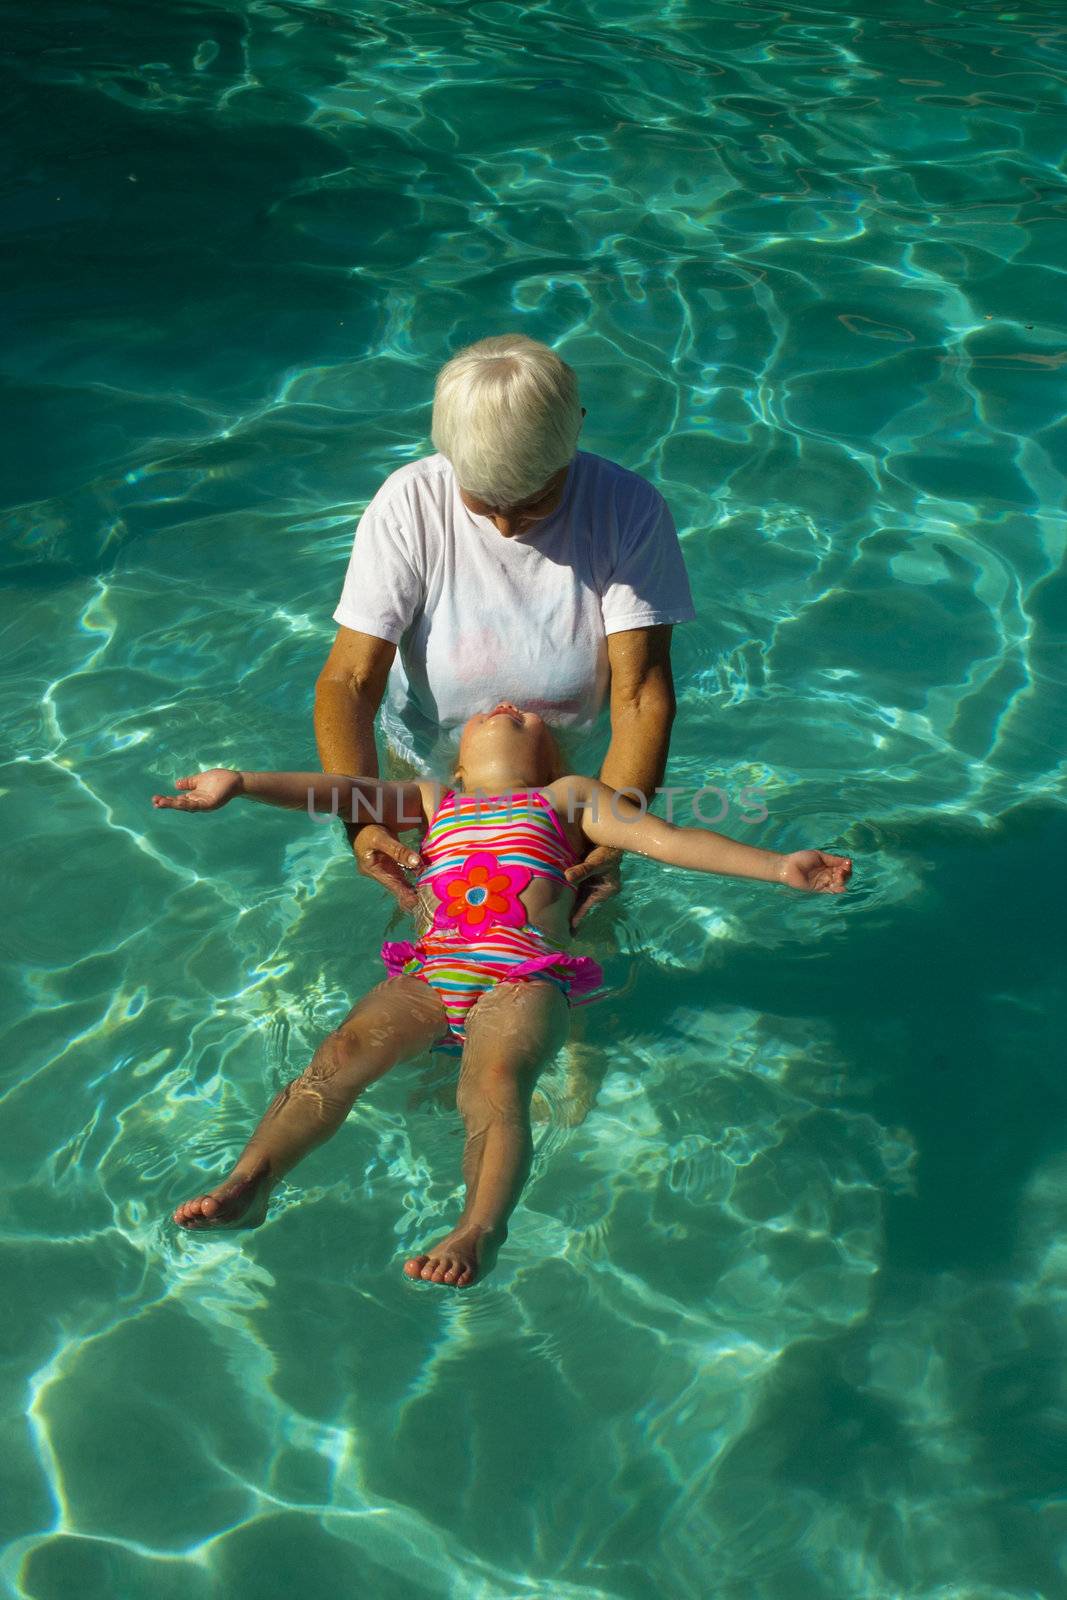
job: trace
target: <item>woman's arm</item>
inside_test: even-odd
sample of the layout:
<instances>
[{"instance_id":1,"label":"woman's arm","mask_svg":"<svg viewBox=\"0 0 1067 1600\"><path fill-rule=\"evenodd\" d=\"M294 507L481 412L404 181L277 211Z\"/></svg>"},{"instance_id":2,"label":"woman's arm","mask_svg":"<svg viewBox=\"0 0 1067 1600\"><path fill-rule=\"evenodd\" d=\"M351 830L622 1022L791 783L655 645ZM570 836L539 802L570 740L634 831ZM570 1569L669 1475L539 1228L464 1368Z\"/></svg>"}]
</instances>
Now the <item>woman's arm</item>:
<instances>
[{"instance_id":1,"label":"woman's arm","mask_svg":"<svg viewBox=\"0 0 1067 1600\"><path fill-rule=\"evenodd\" d=\"M373 727L397 648L393 643L341 626L316 682L314 716L316 742L324 771L343 771L377 777L379 768Z\"/></svg>"},{"instance_id":2,"label":"woman's arm","mask_svg":"<svg viewBox=\"0 0 1067 1600\"><path fill-rule=\"evenodd\" d=\"M397 650L395 643L340 625L335 640L316 683L314 717L316 740L324 771L346 771L377 776L379 767L374 735L374 723ZM345 813L344 826L360 872L386 887L405 909L413 909L416 896L400 868L416 869L420 858L396 837L397 831L386 822L356 823Z\"/></svg>"},{"instance_id":3,"label":"woman's arm","mask_svg":"<svg viewBox=\"0 0 1067 1600\"><path fill-rule=\"evenodd\" d=\"M704 827L679 827L649 813L601 781L588 778L566 778L559 781L558 790L571 794L561 807L580 821L584 832L593 843L639 853L663 863L693 870L785 884L793 888L842 893L851 873L851 859L814 850L780 853L741 843Z\"/></svg>"},{"instance_id":4,"label":"woman's arm","mask_svg":"<svg viewBox=\"0 0 1067 1600\"><path fill-rule=\"evenodd\" d=\"M235 769L213 769L176 779L177 796L154 795L153 803L156 807L201 812L219 809L234 799L243 797L279 807L331 813L360 826L374 822L398 831L424 827L423 794L419 783L385 783L373 778L354 778L346 774L284 771L242 771Z\"/></svg>"},{"instance_id":5,"label":"woman's arm","mask_svg":"<svg viewBox=\"0 0 1067 1600\"><path fill-rule=\"evenodd\" d=\"M619 788L634 788L651 799L665 769L675 702L670 656L671 626L659 625L614 632L607 637L610 683L611 740L602 767L602 781ZM572 932L592 907L619 891L618 852L610 847L598 846L566 872L567 881L576 889L585 883L571 917Z\"/></svg>"},{"instance_id":6,"label":"woman's arm","mask_svg":"<svg viewBox=\"0 0 1067 1600\"><path fill-rule=\"evenodd\" d=\"M664 774L676 704L671 665L671 625L658 625L611 633L607 639L610 680L611 740L601 768L601 781L617 789L635 788L651 799Z\"/></svg>"}]
</instances>

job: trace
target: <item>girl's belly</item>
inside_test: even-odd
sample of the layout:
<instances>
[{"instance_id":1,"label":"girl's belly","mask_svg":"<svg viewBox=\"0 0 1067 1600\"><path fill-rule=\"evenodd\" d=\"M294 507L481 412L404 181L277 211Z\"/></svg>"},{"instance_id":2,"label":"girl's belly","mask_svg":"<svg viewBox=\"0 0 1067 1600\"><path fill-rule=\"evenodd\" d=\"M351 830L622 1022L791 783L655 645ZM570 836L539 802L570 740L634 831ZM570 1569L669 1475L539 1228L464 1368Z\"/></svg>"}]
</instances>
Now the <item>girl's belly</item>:
<instances>
[{"instance_id":1,"label":"girl's belly","mask_svg":"<svg viewBox=\"0 0 1067 1600\"><path fill-rule=\"evenodd\" d=\"M519 897L526 911L528 921L541 929L554 942L564 946L570 942L569 914L575 892L565 885L558 885L550 879L535 879ZM430 883L423 883L417 890L418 900L415 912L416 929L419 937L423 937L432 925L439 901Z\"/></svg>"}]
</instances>

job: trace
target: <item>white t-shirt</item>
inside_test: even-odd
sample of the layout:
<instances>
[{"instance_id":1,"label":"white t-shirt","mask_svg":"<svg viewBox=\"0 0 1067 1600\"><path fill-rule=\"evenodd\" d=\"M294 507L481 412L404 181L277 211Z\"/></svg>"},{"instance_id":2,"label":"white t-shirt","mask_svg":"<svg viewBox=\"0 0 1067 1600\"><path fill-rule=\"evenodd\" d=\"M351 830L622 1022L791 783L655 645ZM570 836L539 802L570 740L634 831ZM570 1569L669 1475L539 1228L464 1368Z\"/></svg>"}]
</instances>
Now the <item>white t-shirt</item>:
<instances>
[{"instance_id":1,"label":"white t-shirt","mask_svg":"<svg viewBox=\"0 0 1067 1600\"><path fill-rule=\"evenodd\" d=\"M541 713L551 725L582 727L593 723L605 699L609 678L606 636L616 631L690 620L696 615L672 514L658 491L642 477L599 456L579 451L571 462L560 507L516 537L503 537L490 520L464 507L452 465L440 453L417 460L389 475L358 524L335 622L347 628L399 644L382 709L382 727L393 746L421 767L438 753L438 739L502 698Z\"/></svg>"}]
</instances>

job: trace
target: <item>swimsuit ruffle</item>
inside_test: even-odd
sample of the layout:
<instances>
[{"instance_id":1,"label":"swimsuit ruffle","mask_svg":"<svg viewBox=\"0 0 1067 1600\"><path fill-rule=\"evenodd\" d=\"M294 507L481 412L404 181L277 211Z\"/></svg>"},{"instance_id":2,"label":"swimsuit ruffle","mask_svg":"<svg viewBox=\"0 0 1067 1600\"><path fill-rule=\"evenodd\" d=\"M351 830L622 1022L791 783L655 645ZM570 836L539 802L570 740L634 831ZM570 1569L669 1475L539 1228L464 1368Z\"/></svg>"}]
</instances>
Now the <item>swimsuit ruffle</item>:
<instances>
[{"instance_id":1,"label":"swimsuit ruffle","mask_svg":"<svg viewBox=\"0 0 1067 1600\"><path fill-rule=\"evenodd\" d=\"M554 975L566 975L569 983L568 997L574 1000L603 985L603 971L600 965L590 957L569 955L565 953L551 953L532 958L508 969L501 977L500 982L514 981L550 969Z\"/></svg>"},{"instance_id":2,"label":"swimsuit ruffle","mask_svg":"<svg viewBox=\"0 0 1067 1600\"><path fill-rule=\"evenodd\" d=\"M498 981L506 982L524 978L546 970L567 978L570 998L576 1000L603 986L604 976L602 966L591 957L573 955L563 952L546 952L516 964L502 972ZM426 949L409 941L386 941L381 948L381 957L390 975L400 975L412 961L421 963L427 953Z\"/></svg>"},{"instance_id":3,"label":"swimsuit ruffle","mask_svg":"<svg viewBox=\"0 0 1067 1600\"><path fill-rule=\"evenodd\" d=\"M419 959L419 952L411 941L385 941L381 947L381 957L390 975L399 975L407 963L413 959Z\"/></svg>"}]
</instances>

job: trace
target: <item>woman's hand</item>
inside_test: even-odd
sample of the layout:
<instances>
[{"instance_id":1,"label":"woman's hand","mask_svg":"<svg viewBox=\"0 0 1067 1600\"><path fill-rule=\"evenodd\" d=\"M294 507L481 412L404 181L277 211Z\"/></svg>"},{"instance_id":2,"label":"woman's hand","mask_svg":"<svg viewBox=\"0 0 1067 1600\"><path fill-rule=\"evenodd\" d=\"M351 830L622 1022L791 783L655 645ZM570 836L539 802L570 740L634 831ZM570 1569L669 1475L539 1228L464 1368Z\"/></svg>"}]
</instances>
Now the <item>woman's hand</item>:
<instances>
[{"instance_id":1,"label":"woman's hand","mask_svg":"<svg viewBox=\"0 0 1067 1600\"><path fill-rule=\"evenodd\" d=\"M176 788L184 792L178 795L152 795L152 805L158 809L167 808L193 812L204 812L217 810L244 791L240 772L233 769L211 769L194 775L180 777L176 781Z\"/></svg>"},{"instance_id":2,"label":"woman's hand","mask_svg":"<svg viewBox=\"0 0 1067 1600\"><path fill-rule=\"evenodd\" d=\"M847 888L852 870L852 859L815 850L802 850L783 856L778 873L779 880L792 888L814 892L841 893Z\"/></svg>"},{"instance_id":3,"label":"woman's hand","mask_svg":"<svg viewBox=\"0 0 1067 1600\"><path fill-rule=\"evenodd\" d=\"M570 919L570 926L572 933L592 908L620 892L621 886L620 866L622 851L614 847L600 846L595 848L580 862L567 869L564 874L566 881L578 890Z\"/></svg>"},{"instance_id":4,"label":"woman's hand","mask_svg":"<svg viewBox=\"0 0 1067 1600\"><path fill-rule=\"evenodd\" d=\"M417 903L416 890L404 875L402 868L416 870L423 865L420 855L403 843L385 827L377 824L371 824L357 830L349 828L349 835L359 872L381 884L390 891L404 910L413 911Z\"/></svg>"}]
</instances>

